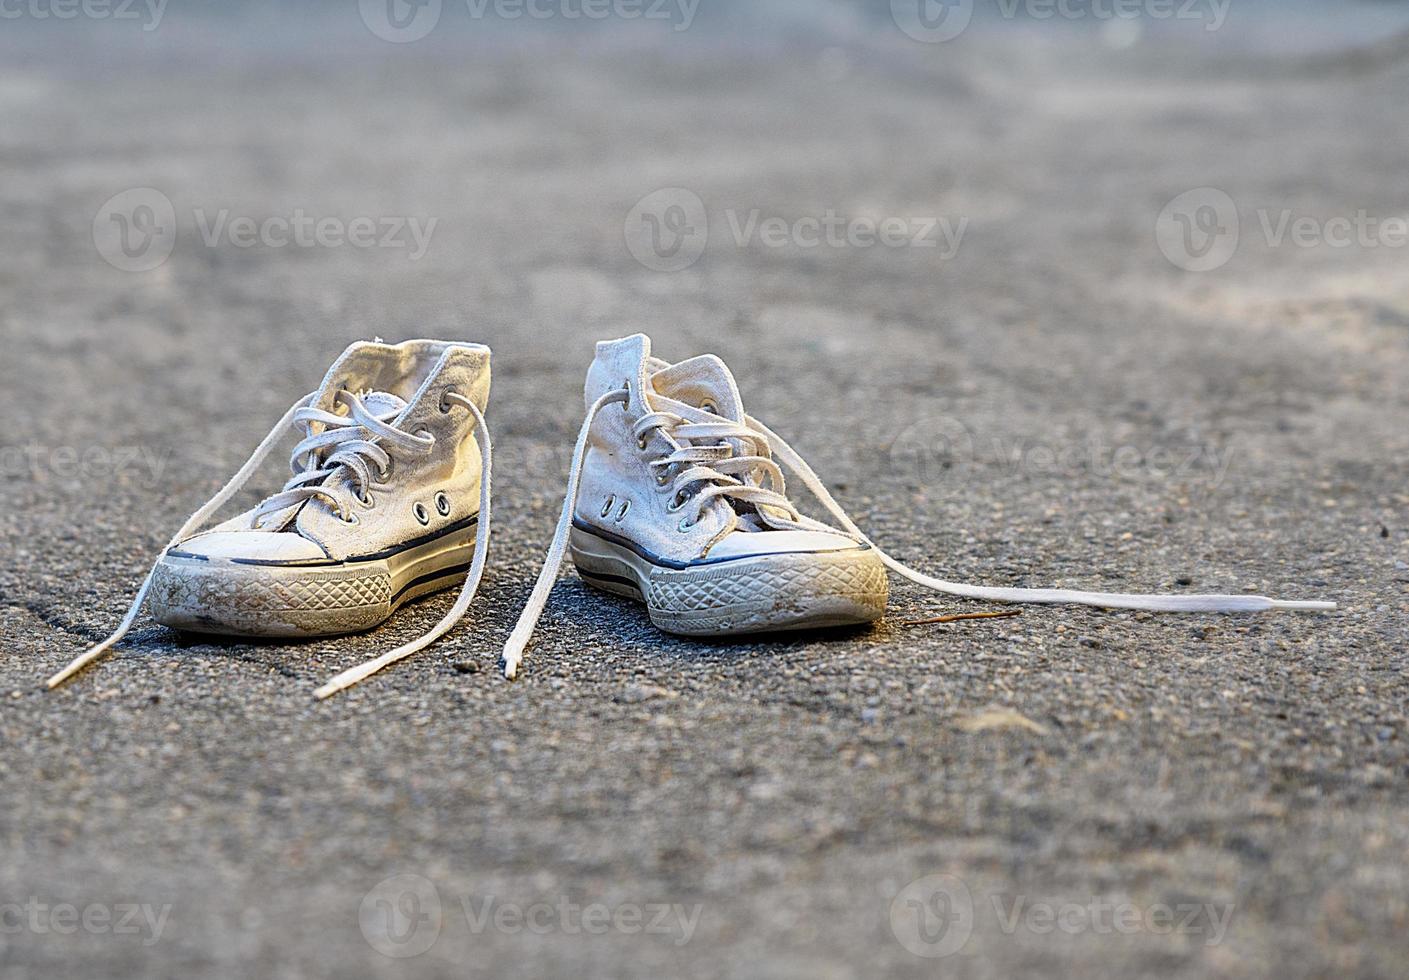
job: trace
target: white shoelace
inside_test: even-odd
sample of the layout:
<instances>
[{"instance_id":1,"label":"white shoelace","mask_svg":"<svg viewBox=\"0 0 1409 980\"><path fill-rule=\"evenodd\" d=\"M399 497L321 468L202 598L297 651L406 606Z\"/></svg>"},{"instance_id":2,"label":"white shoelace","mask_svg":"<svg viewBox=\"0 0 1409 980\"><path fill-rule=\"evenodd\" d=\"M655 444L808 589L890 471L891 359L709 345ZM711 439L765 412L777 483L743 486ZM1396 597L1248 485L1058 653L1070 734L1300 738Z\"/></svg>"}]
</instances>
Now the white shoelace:
<instances>
[{"instance_id":1,"label":"white shoelace","mask_svg":"<svg viewBox=\"0 0 1409 980\"><path fill-rule=\"evenodd\" d=\"M1104 608L1170 612L1255 612L1273 610L1329 611L1337 608L1334 602L1277 600L1255 595L1181 595L1102 593L1071 590L991 587L949 582L921 574L885 553L853 522L805 460L780 437L753 417L745 416L743 425L713 415L708 422L691 421L701 411L655 394L652 403L671 411L654 411L642 417L633 430L638 440L650 429L662 428L684 441L710 438L763 441L772 453L788 467L849 534L872 548L891 571L931 590L968 598L1007 603L1087 605ZM727 443L709 447L685 446L651 464L662 473L681 465L671 485L681 503L683 489L696 482L706 485L690 497L696 505L686 524L696 521L709 499L725 496L784 511L790 515L786 523L822 530L825 526L801 516L784 495L765 488L745 485L732 474L762 470L770 476L780 472L774 462L758 455L734 456ZM589 408L574 450L563 508L549 549L533 591L503 649L504 675L513 680L561 567L571 527L591 425L603 406L628 400L629 392L623 388L605 394Z\"/></svg>"},{"instance_id":2,"label":"white shoelace","mask_svg":"<svg viewBox=\"0 0 1409 980\"><path fill-rule=\"evenodd\" d=\"M358 396L344 390L337 393L336 401L349 405L349 416L343 416L315 408L297 408L292 423L310 434L294 448L289 465L294 475L281 492L262 502L252 514L251 529L259 529L263 518L298 506L311 499L324 498L345 521L352 512L347 495L325 485L328 478L345 466L354 483L353 494L365 502L366 491L374 481L372 465L383 479L392 459L382 445L392 445L410 454L427 455L433 450L435 438L410 434L387 423L402 410L397 406L378 413L371 413ZM321 431L313 433L314 424L323 426ZM334 450L323 460L322 451Z\"/></svg>"},{"instance_id":3,"label":"white shoelace","mask_svg":"<svg viewBox=\"0 0 1409 980\"><path fill-rule=\"evenodd\" d=\"M307 484L312 479L324 480L342 466L352 471L360 494L371 481L369 461L384 470L391 458L373 439L383 440L407 450L429 450L430 443L387 424L385 418L370 413L355 395L340 391L338 398L348 401L352 417L334 415L311 407L315 392L294 403L228 483L186 521L163 550L162 556L197 531L248 482L291 425L302 425L307 437L296 446L290 463L295 474L281 493L264 501L251 516L255 528L263 518L318 496L328 500L343 518L347 515L346 504L337 491ZM475 555L458 600L438 625L421 637L371 661L341 673L314 693L321 700L352 686L376 672L427 647L446 634L463 618L478 588L486 560L490 524L491 442L484 416L471 400L451 391L444 398L466 408L473 414L482 450L483 465ZM142 612L160 557L146 577L129 610L115 632L104 641L90 648L47 681L49 690L57 687L99 658L127 635ZM335 452L319 465L319 449L336 447ZM318 435L311 432L312 422L326 426Z\"/></svg>"},{"instance_id":4,"label":"white shoelace","mask_svg":"<svg viewBox=\"0 0 1409 980\"><path fill-rule=\"evenodd\" d=\"M417 639L365 663L344 671L315 691L315 698L323 700L358 683L383 669L428 647L454 628L465 615L476 593L484 571L488 550L490 523L492 466L492 446L486 422L478 407L468 398L452 392L445 395L445 401L463 405L473 413L482 450L482 465L480 499L475 551L471 566L460 594L452 608L435 627Z\"/></svg>"}]
</instances>

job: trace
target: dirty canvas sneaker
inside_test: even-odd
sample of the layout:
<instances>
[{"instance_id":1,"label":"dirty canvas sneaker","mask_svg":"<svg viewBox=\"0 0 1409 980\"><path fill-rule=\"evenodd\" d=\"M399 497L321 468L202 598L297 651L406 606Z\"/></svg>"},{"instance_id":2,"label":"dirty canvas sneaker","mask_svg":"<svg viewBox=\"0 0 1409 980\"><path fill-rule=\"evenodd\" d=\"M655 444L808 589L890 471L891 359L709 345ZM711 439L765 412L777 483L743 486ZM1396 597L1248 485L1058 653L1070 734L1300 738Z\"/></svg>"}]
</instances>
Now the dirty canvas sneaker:
<instances>
[{"instance_id":1,"label":"dirty canvas sneaker","mask_svg":"<svg viewBox=\"0 0 1409 980\"><path fill-rule=\"evenodd\" d=\"M935 591L998 602L1071 603L1113 608L1191 612L1334 609L1334 603L1277 601L1258 596L1109 594L1053 589L994 588L942 581L916 572L882 552L849 518L805 461L780 437L744 411L736 382L722 360L709 354L673 364L652 357L649 337L639 335L599 344L586 383L587 414L575 449L563 511L543 570L504 652L504 674L514 677L567 550L586 584L646 603L652 623L671 633L699 636L719 636L871 622L884 614L888 569ZM838 523L832 527L803 515L787 495L781 465L792 471Z\"/></svg>"},{"instance_id":2,"label":"dirty canvas sneaker","mask_svg":"<svg viewBox=\"0 0 1409 980\"><path fill-rule=\"evenodd\" d=\"M354 343L333 365L319 389L295 404L231 481L180 530L156 564L118 631L48 681L56 687L120 640L131 627L145 601L155 621L179 630L228 636L306 638L344 634L374 628L409 601L463 582L462 596L442 622L422 638L339 676L316 693L323 698L426 646L450 630L464 614L481 578L489 532L490 442L483 414L490 387L490 351L485 346L424 340L395 345ZM292 476L283 489L249 511L206 531L193 533L242 487L290 426L302 436L291 457Z\"/></svg>"}]
</instances>

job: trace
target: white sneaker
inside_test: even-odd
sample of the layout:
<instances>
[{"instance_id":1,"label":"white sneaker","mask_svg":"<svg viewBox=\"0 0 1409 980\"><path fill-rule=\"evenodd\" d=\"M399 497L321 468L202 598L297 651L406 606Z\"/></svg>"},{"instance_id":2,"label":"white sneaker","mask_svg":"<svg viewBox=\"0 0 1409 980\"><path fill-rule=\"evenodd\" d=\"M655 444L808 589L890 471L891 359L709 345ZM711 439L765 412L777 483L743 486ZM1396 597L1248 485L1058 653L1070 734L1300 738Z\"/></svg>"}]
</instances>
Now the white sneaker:
<instances>
[{"instance_id":1,"label":"white sneaker","mask_svg":"<svg viewBox=\"0 0 1409 980\"><path fill-rule=\"evenodd\" d=\"M421 340L391 346L379 343L354 343L333 365L317 392L298 400L231 481L185 524L159 559L118 631L48 681L54 688L120 640L131 628L145 601L157 623L182 630L231 636L307 638L343 634L376 627L409 601L463 582L462 596L442 622L422 638L337 677L316 693L324 698L429 645L462 619L482 575L489 533L490 442L483 414L490 388L490 350L485 346ZM292 454L292 477L282 490L248 512L204 532L193 533L242 487L291 425L303 436Z\"/></svg>"},{"instance_id":2,"label":"white sneaker","mask_svg":"<svg viewBox=\"0 0 1409 980\"><path fill-rule=\"evenodd\" d=\"M575 449L564 506L543 570L504 652L504 674L513 678L568 548L585 583L644 602L655 625L672 633L714 636L871 622L882 615L887 597L886 568L935 591L998 602L1070 603L1112 608L1189 612L1335 609L1335 603L1278 601L1258 596L1104 594L1052 589L995 588L948 582L922 575L885 554L850 520L806 462L769 428L744 413L736 383L722 360L709 354L673 364L651 357L649 337L639 335L599 344L586 383L587 414ZM780 462L798 476L840 526L830 527L802 515L786 495Z\"/></svg>"}]
</instances>

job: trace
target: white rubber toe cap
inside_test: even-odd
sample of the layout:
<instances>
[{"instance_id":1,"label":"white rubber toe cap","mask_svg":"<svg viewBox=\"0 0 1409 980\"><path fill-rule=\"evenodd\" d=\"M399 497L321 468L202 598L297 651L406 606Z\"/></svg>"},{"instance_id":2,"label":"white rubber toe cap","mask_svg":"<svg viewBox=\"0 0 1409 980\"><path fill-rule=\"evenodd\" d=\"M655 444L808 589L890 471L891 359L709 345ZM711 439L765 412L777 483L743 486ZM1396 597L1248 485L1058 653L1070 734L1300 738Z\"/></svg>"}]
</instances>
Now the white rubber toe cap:
<instances>
[{"instance_id":1,"label":"white rubber toe cap","mask_svg":"<svg viewBox=\"0 0 1409 980\"><path fill-rule=\"evenodd\" d=\"M733 531L709 550L708 558L716 559L775 554L832 552L844 550L858 550L865 547L843 534L809 530L771 530L767 531Z\"/></svg>"},{"instance_id":2,"label":"white rubber toe cap","mask_svg":"<svg viewBox=\"0 0 1409 980\"><path fill-rule=\"evenodd\" d=\"M295 533L248 530L250 531L215 531L199 534L177 545L172 551L210 559L268 561L304 561L323 560L328 558L318 544Z\"/></svg>"}]
</instances>

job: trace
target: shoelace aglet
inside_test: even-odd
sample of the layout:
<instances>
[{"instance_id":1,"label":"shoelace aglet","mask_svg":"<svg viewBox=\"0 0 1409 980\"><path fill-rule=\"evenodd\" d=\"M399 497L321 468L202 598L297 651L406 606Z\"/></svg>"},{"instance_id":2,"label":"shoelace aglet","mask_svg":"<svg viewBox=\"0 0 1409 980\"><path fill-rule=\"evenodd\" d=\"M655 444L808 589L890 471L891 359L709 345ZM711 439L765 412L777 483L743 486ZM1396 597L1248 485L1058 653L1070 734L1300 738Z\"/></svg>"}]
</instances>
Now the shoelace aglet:
<instances>
[{"instance_id":1,"label":"shoelace aglet","mask_svg":"<svg viewBox=\"0 0 1409 980\"><path fill-rule=\"evenodd\" d=\"M314 698L318 701L323 701L342 691L354 686L362 680L371 675L376 670L371 670L364 673L360 672L353 677L354 671L345 671L314 691Z\"/></svg>"},{"instance_id":2,"label":"shoelace aglet","mask_svg":"<svg viewBox=\"0 0 1409 980\"><path fill-rule=\"evenodd\" d=\"M976 620L1006 618L1016 617L1022 615L1022 610L1018 609L1009 610L971 613L950 614L932 618L903 622L903 626L916 626L948 623L967 620Z\"/></svg>"},{"instance_id":3,"label":"shoelace aglet","mask_svg":"<svg viewBox=\"0 0 1409 980\"><path fill-rule=\"evenodd\" d=\"M91 648L68 665L48 679L45 686L49 690L55 689L80 672L90 664L99 658L107 651L109 644L102 644Z\"/></svg>"},{"instance_id":4,"label":"shoelace aglet","mask_svg":"<svg viewBox=\"0 0 1409 980\"><path fill-rule=\"evenodd\" d=\"M523 660L522 648L518 649L506 649L503 654L503 673L506 680L516 680L517 672Z\"/></svg>"}]
</instances>

